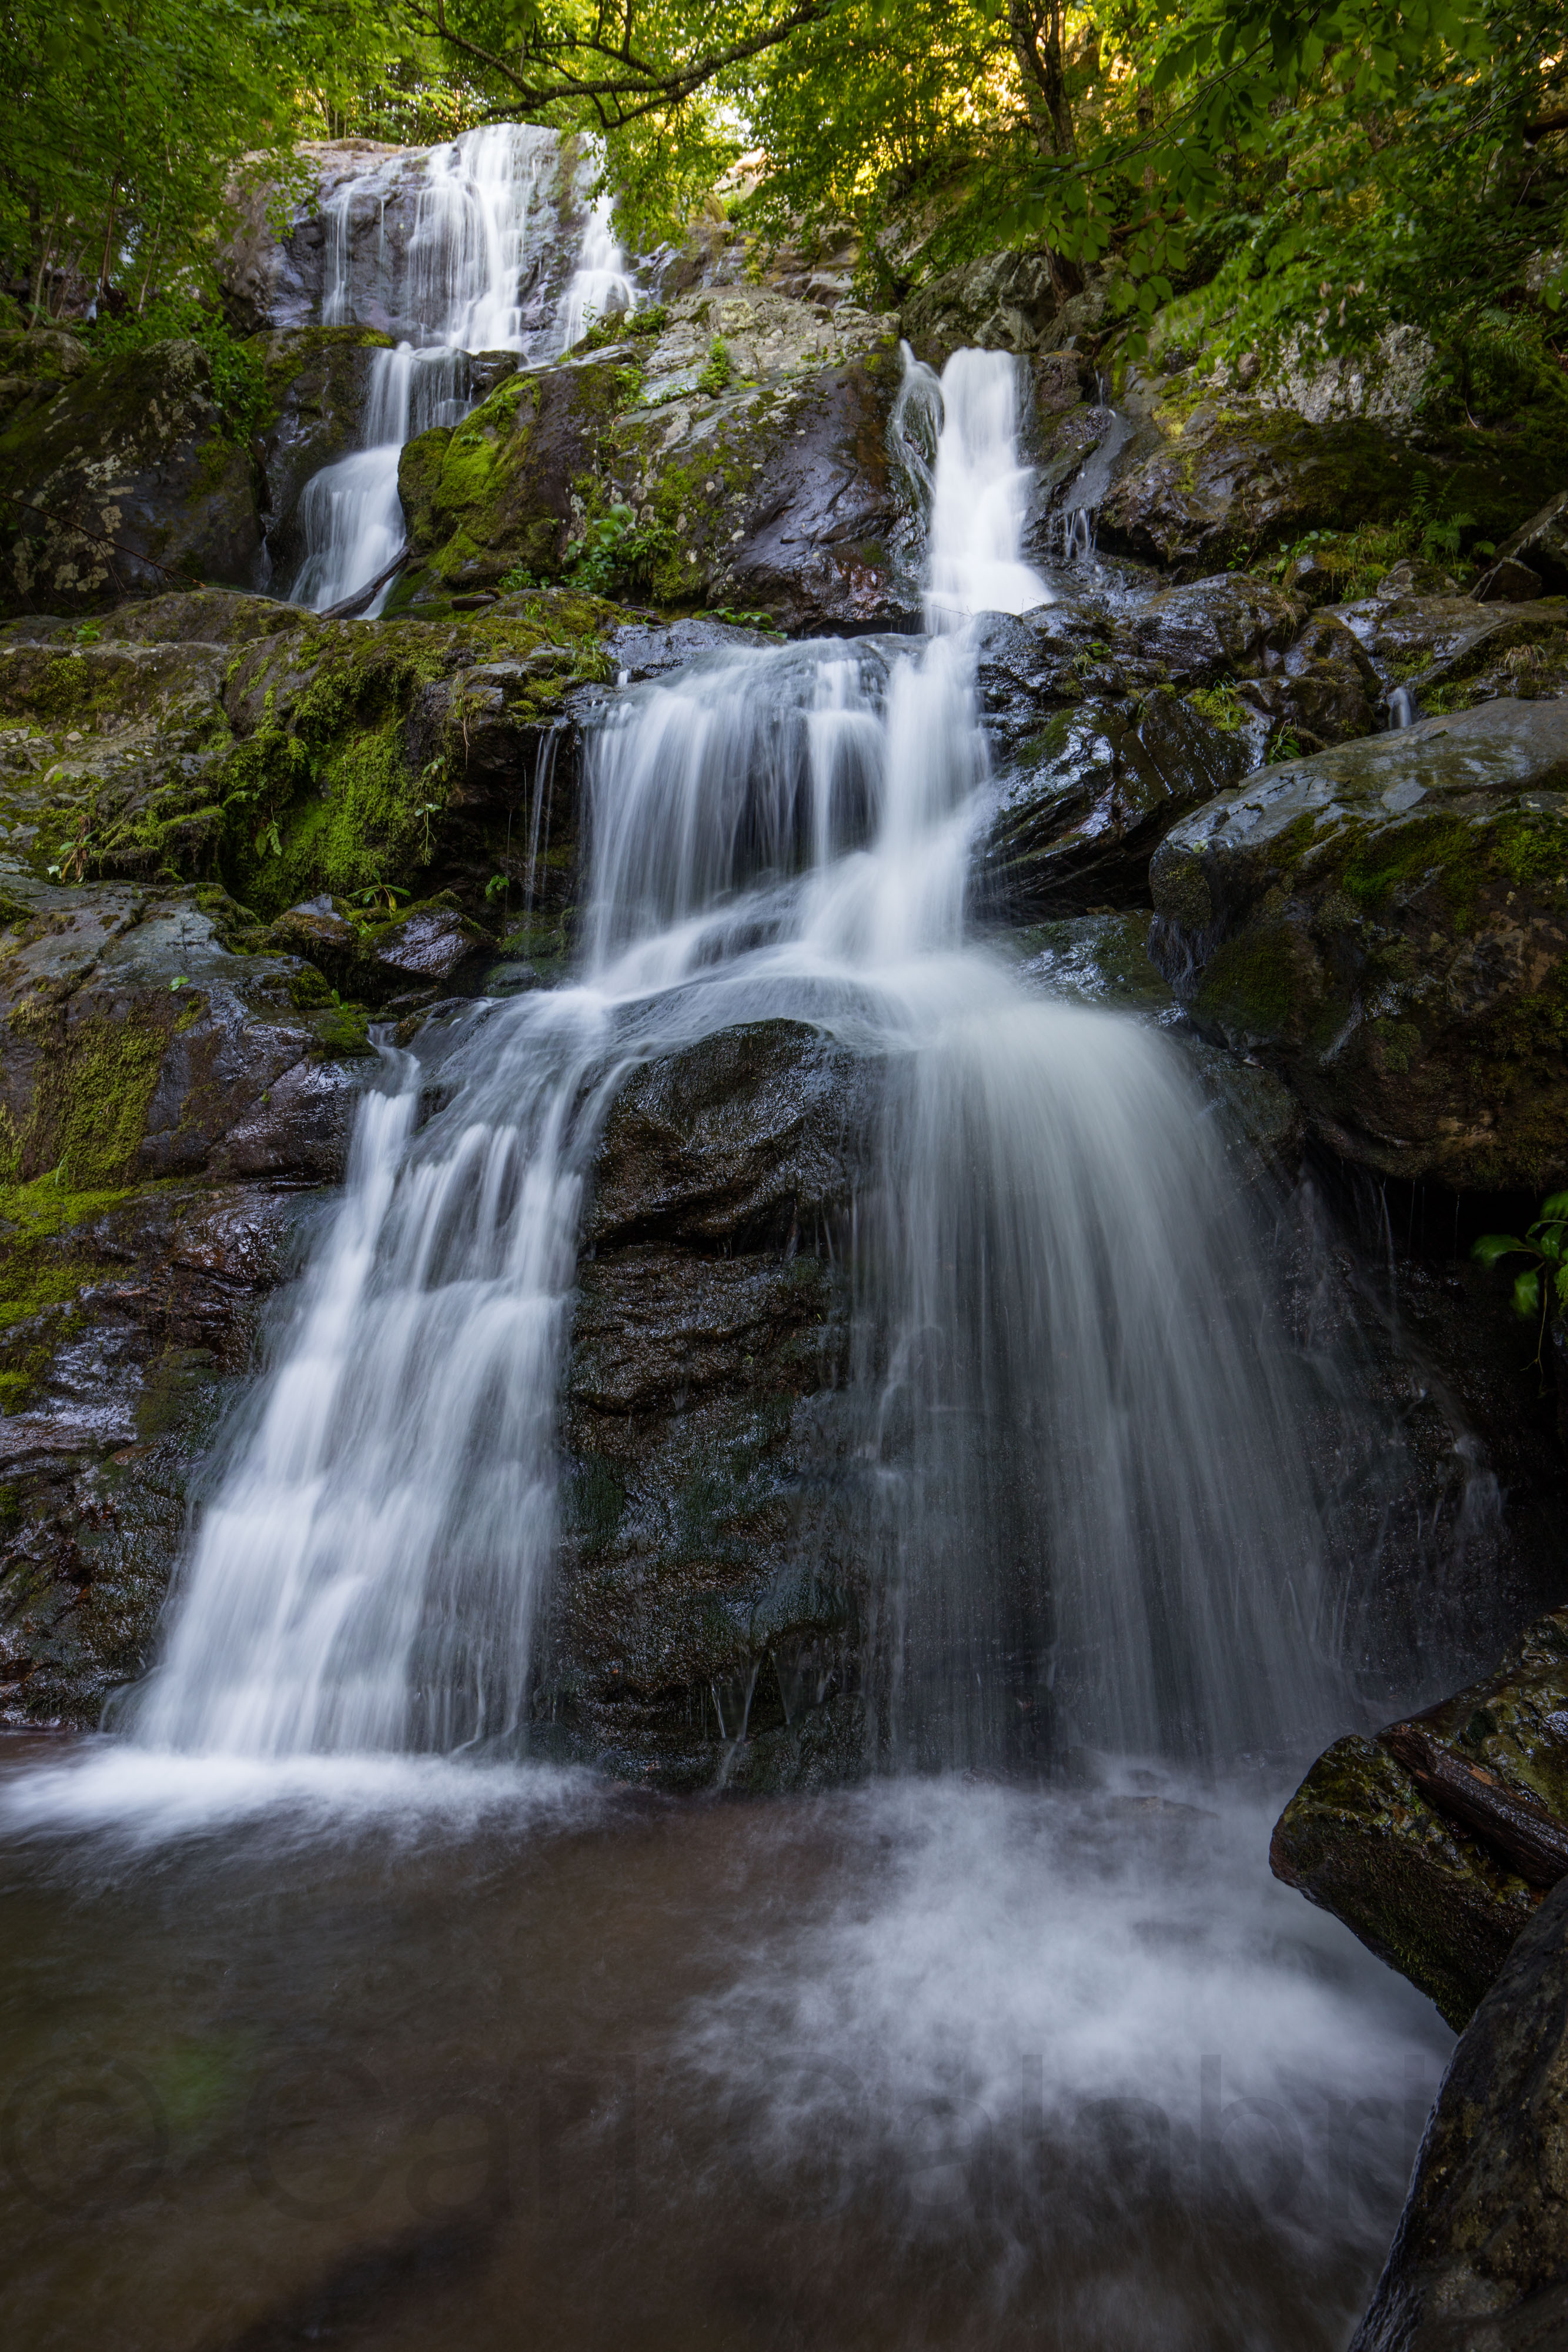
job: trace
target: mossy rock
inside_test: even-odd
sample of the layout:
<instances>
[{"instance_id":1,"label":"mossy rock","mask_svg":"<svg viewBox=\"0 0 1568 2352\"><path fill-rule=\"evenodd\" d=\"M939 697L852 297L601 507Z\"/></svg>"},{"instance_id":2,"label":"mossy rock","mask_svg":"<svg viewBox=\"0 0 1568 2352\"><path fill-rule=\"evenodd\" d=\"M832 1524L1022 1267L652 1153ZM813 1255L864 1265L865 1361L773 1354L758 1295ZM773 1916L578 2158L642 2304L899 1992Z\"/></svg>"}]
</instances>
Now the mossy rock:
<instances>
[{"instance_id":1,"label":"mossy rock","mask_svg":"<svg viewBox=\"0 0 1568 2352\"><path fill-rule=\"evenodd\" d=\"M1092 906L1126 907L1145 904L1149 857L1172 824L1240 779L1248 764L1244 740L1166 688L1150 693L1134 720L1117 707L1090 702L1053 717L1014 767L998 780L994 814L977 848L982 901L1002 912L1030 916L1081 912Z\"/></svg>"},{"instance_id":2,"label":"mossy rock","mask_svg":"<svg viewBox=\"0 0 1568 2352\"><path fill-rule=\"evenodd\" d=\"M97 363L62 386L48 403L15 413L0 431L0 602L7 606L69 612L100 608L131 593L158 593L183 582L257 585L262 552L256 474L251 454L227 438L212 395L211 364L196 343L172 340Z\"/></svg>"},{"instance_id":3,"label":"mossy rock","mask_svg":"<svg viewBox=\"0 0 1568 2352\"><path fill-rule=\"evenodd\" d=\"M583 484L591 500L601 463L601 443L608 425L637 388L636 373L613 359L507 376L455 429L437 428L408 444L400 465L400 485L411 547L426 559L432 575L446 586L470 590L492 587L518 567L537 577L559 578L574 520L583 510Z\"/></svg>"},{"instance_id":4,"label":"mossy rock","mask_svg":"<svg viewBox=\"0 0 1568 2352\"><path fill-rule=\"evenodd\" d=\"M1517 1874L1507 1852L1444 1811L1439 1798L1425 1794L1390 1748L1399 1726L1371 1739L1354 1736L1336 1742L1314 1765L1275 1826L1270 1859L1275 1874L1342 1918L1368 1947L1428 1994L1455 2030L1462 2029L1501 1970L1515 1940L1533 1917L1541 1894ZM1528 1627L1493 1674L1412 1719L1430 1747L1568 1827L1568 1754L1561 1728L1568 1715L1568 1612L1558 1610Z\"/></svg>"},{"instance_id":5,"label":"mossy rock","mask_svg":"<svg viewBox=\"0 0 1568 2352\"><path fill-rule=\"evenodd\" d=\"M1129 442L1098 515L1098 544L1105 551L1151 562L1187 578L1254 559L1317 530L1338 530L1348 521L1390 525L1423 512L1465 518L1461 537L1501 541L1561 487L1565 471L1563 409L1554 403L1527 412L1510 432L1458 431L1416 438L1368 417L1313 425L1291 409L1227 407L1205 399L1184 418L1171 416Z\"/></svg>"},{"instance_id":6,"label":"mossy rock","mask_svg":"<svg viewBox=\"0 0 1568 2352\"><path fill-rule=\"evenodd\" d=\"M1340 1153L1389 1175L1433 1178L1459 1189L1542 1188L1568 1174L1568 703L1502 699L1262 771L1173 829L1152 860L1153 950L1199 1028L1221 1044L1264 1056L1297 1094L1313 1129Z\"/></svg>"},{"instance_id":7,"label":"mossy rock","mask_svg":"<svg viewBox=\"0 0 1568 2352\"><path fill-rule=\"evenodd\" d=\"M456 890L469 914L485 917L497 877L510 905L521 906L531 870L541 919L555 923L571 898L577 840L575 697L613 675L603 645L626 616L605 602L560 588L498 600L481 613L336 624L254 597L213 590L147 599L83 625L16 624L0 633L0 848L41 881L125 877L152 885L220 881L263 921L322 893L368 905ZM532 797L542 791L549 806L534 825Z\"/></svg>"},{"instance_id":8,"label":"mossy rock","mask_svg":"<svg viewBox=\"0 0 1568 2352\"><path fill-rule=\"evenodd\" d=\"M297 522L298 500L312 475L359 446L362 416L376 351L394 348L392 337L359 325L309 327L256 336L248 347L262 363L263 389L256 429L265 478L266 542L275 578L284 584L297 574L305 552Z\"/></svg>"}]
</instances>

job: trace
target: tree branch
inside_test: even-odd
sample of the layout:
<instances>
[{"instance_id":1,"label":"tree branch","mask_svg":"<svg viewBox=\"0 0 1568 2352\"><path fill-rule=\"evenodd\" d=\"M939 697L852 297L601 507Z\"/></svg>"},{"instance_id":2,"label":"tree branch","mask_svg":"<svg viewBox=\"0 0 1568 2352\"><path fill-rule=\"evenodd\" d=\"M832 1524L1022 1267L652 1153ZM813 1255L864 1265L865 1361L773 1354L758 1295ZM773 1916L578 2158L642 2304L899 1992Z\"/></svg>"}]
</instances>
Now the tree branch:
<instances>
[{"instance_id":1,"label":"tree branch","mask_svg":"<svg viewBox=\"0 0 1568 2352\"><path fill-rule=\"evenodd\" d=\"M798 30L826 18L839 0L800 0L748 38L663 68L632 53L632 0L616 11L614 29L606 28L607 9L600 8L593 34L548 40L537 36L521 46L516 66L460 31L448 21L447 0L410 0L409 13L451 49L498 76L528 107L542 108L568 100L590 103L607 130L620 127L687 98L728 69L784 43ZM602 61L619 70L596 77L569 70L566 60L579 56Z\"/></svg>"}]
</instances>

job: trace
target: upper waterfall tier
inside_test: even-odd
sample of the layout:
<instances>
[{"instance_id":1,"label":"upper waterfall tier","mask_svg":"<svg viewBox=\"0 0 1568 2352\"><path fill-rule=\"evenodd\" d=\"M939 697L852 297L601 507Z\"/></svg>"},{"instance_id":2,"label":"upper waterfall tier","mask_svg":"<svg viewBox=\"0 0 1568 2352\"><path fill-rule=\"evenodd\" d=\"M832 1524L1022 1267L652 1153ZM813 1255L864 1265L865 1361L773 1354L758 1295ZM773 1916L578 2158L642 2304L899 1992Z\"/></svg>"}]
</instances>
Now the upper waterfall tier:
<instances>
[{"instance_id":1,"label":"upper waterfall tier","mask_svg":"<svg viewBox=\"0 0 1568 2352\"><path fill-rule=\"evenodd\" d=\"M269 326L358 323L420 347L445 344L470 351L510 349L536 359L559 351L573 278L586 235L596 247L583 257L601 277L626 285L617 257L598 249L607 242L601 207L590 204L593 161L551 131L530 125L499 124L468 131L454 142L418 150L348 140L303 150L319 169L318 189L287 238L256 257L251 298Z\"/></svg>"}]
</instances>

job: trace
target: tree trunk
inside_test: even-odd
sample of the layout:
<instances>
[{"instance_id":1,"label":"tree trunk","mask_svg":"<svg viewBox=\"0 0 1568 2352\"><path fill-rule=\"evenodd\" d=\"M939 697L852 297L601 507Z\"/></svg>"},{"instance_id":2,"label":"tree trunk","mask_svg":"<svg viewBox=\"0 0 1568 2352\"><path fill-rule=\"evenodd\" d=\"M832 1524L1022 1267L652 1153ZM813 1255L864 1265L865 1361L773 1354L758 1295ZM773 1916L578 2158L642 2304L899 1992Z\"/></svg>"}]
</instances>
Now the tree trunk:
<instances>
[{"instance_id":1,"label":"tree trunk","mask_svg":"<svg viewBox=\"0 0 1568 2352\"><path fill-rule=\"evenodd\" d=\"M1074 131L1062 58L1062 12L1061 0L1009 0L1009 35L1039 152L1061 157L1071 156L1075 151ZM1069 257L1048 247L1047 255L1053 287L1060 300L1083 290L1082 268Z\"/></svg>"}]
</instances>

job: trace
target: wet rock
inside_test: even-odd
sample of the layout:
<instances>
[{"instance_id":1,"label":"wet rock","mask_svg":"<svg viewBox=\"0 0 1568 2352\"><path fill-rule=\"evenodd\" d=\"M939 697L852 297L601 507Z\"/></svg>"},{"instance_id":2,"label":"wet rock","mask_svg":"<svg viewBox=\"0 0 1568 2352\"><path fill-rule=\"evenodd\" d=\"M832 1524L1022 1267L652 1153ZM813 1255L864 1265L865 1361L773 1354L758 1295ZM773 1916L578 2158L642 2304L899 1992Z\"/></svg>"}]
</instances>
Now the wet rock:
<instances>
[{"instance_id":1,"label":"wet rock","mask_svg":"<svg viewBox=\"0 0 1568 2352\"><path fill-rule=\"evenodd\" d=\"M1279 742L1289 734L1298 750L1308 753L1373 732L1381 695L1376 670L1354 633L1335 614L1319 611L1289 643L1275 666L1268 666L1256 677L1244 677L1237 687L1238 695L1264 722L1262 740Z\"/></svg>"},{"instance_id":2,"label":"wet rock","mask_svg":"<svg viewBox=\"0 0 1568 2352\"><path fill-rule=\"evenodd\" d=\"M1453 2053L1424 2138L1395 2243L1351 2352L1521 2352L1561 2343L1568 2333L1568 1885L1550 1895L1524 1930Z\"/></svg>"},{"instance_id":3,"label":"wet rock","mask_svg":"<svg viewBox=\"0 0 1568 2352\"><path fill-rule=\"evenodd\" d=\"M1378 596L1340 608L1340 614L1373 663L1386 709L1401 687L1418 717L1448 711L1503 697L1560 698L1568 693L1568 606L1561 597L1545 597L1517 604L1477 603L1456 593L1430 596Z\"/></svg>"},{"instance_id":4,"label":"wet rock","mask_svg":"<svg viewBox=\"0 0 1568 2352\"><path fill-rule=\"evenodd\" d=\"M1543 585L1541 575L1515 559L1504 558L1485 572L1471 592L1472 599L1479 604L1523 603L1540 595Z\"/></svg>"},{"instance_id":5,"label":"wet rock","mask_svg":"<svg viewBox=\"0 0 1568 2352\"><path fill-rule=\"evenodd\" d=\"M634 622L611 631L604 640L606 656L619 680L633 685L684 668L706 654L763 646L773 640L760 631L695 617L682 617L669 623Z\"/></svg>"},{"instance_id":6,"label":"wet rock","mask_svg":"<svg viewBox=\"0 0 1568 2352\"><path fill-rule=\"evenodd\" d=\"M131 593L160 593L183 581L260 585L262 550L256 481L250 453L227 438L213 395L210 362L196 344L174 340L100 362L63 385L50 402L14 414L0 432L0 595L7 607L45 605L64 613L97 609Z\"/></svg>"},{"instance_id":7,"label":"wet rock","mask_svg":"<svg viewBox=\"0 0 1568 2352\"><path fill-rule=\"evenodd\" d=\"M164 1596L224 1404L249 1362L259 1308L296 1259L301 1196L261 1184L154 1185L85 1195L48 1180L0 1190L0 1720L93 1726L111 1689L145 1671Z\"/></svg>"},{"instance_id":8,"label":"wet rock","mask_svg":"<svg viewBox=\"0 0 1568 2352\"><path fill-rule=\"evenodd\" d=\"M1155 955L1196 1023L1214 1039L1262 1056L1298 1094L1313 1130L1344 1157L1393 1175L1435 1176L1457 1187L1542 1186L1563 1174L1568 1076L1559 1008L1568 942L1568 705L1502 700L1266 770L1175 827L1151 865Z\"/></svg>"},{"instance_id":9,"label":"wet rock","mask_svg":"<svg viewBox=\"0 0 1568 2352\"><path fill-rule=\"evenodd\" d=\"M257 1304L287 1268L299 1189L341 1181L360 1095L377 1065L361 1016L335 1006L320 972L290 956L229 954L218 934L228 909L221 892L146 891L115 884L52 889L9 872L0 909L0 1715L91 1724L109 1688L145 1666L158 1609L186 1526L192 1484L228 1384L247 1362Z\"/></svg>"},{"instance_id":10,"label":"wet rock","mask_svg":"<svg viewBox=\"0 0 1568 2352\"><path fill-rule=\"evenodd\" d=\"M1239 781L1249 764L1242 742L1165 689L1148 695L1134 723L1115 708L1089 702L1055 717L1019 761L998 780L993 814L977 847L978 871L986 901L1023 916L1080 909L1097 901L1113 906L1143 903L1146 898L1149 857L1176 819Z\"/></svg>"},{"instance_id":11,"label":"wet rock","mask_svg":"<svg viewBox=\"0 0 1568 2352\"><path fill-rule=\"evenodd\" d=\"M853 1570L838 1556L833 1509L852 1472L845 1393L849 1300L834 1243L848 1218L876 1095L875 1076L806 1024L772 1020L727 1032L632 1071L617 1097L597 1154L568 1372L566 1528L540 1715L570 1747L674 1787L705 1786L737 1770L770 1785L806 1785L821 1773L823 1740L838 1758L838 1779L854 1775L834 1706L850 1691ZM803 1726L824 1709L839 1728Z\"/></svg>"},{"instance_id":12,"label":"wet rock","mask_svg":"<svg viewBox=\"0 0 1568 2352\"><path fill-rule=\"evenodd\" d=\"M357 325L305 328L266 335L259 347L265 366L264 404L257 426L265 478L264 519L267 548L274 579L284 584L297 574L306 551L297 516L299 495L314 472L357 448L374 351L392 348L392 338Z\"/></svg>"},{"instance_id":13,"label":"wet rock","mask_svg":"<svg viewBox=\"0 0 1568 2352\"><path fill-rule=\"evenodd\" d=\"M1276 1825L1270 1856L1274 1874L1343 1920L1363 1942L1430 1996L1449 2023L1461 2030L1499 1975L1549 1885L1568 1872L1568 1612L1540 1618L1511 1649L1493 1675L1370 1739L1352 1736L1338 1742L1315 1764ZM1532 1858L1531 1833L1562 1849L1555 1863Z\"/></svg>"},{"instance_id":14,"label":"wet rock","mask_svg":"<svg viewBox=\"0 0 1568 2352\"><path fill-rule=\"evenodd\" d=\"M1500 562L1515 562L1531 569L1552 594L1568 593L1568 490L1563 490L1546 503L1499 548Z\"/></svg>"},{"instance_id":15,"label":"wet rock","mask_svg":"<svg viewBox=\"0 0 1568 2352\"><path fill-rule=\"evenodd\" d=\"M904 305L900 324L918 356L940 370L953 352L962 347L1033 352L1057 315L1059 304L1046 252L1007 251L987 256L941 273L918 289Z\"/></svg>"},{"instance_id":16,"label":"wet rock","mask_svg":"<svg viewBox=\"0 0 1568 2352\"><path fill-rule=\"evenodd\" d=\"M856 1139L855 1064L846 1051L802 1023L774 1019L720 1032L704 1043L635 1070L622 1087L607 1124L584 1227L584 1244L596 1249L657 1235L710 1246L755 1244L761 1237L783 1249L824 1235L844 1197Z\"/></svg>"},{"instance_id":17,"label":"wet rock","mask_svg":"<svg viewBox=\"0 0 1568 2352\"><path fill-rule=\"evenodd\" d=\"M465 966L489 951L494 943L454 906L414 907L373 929L367 943L367 954L376 970L404 984L450 985Z\"/></svg>"},{"instance_id":18,"label":"wet rock","mask_svg":"<svg viewBox=\"0 0 1568 2352\"><path fill-rule=\"evenodd\" d=\"M1390 601L1416 598L1455 597L1458 593L1456 582L1441 564L1407 557L1392 564L1377 583L1375 593L1380 600Z\"/></svg>"},{"instance_id":19,"label":"wet rock","mask_svg":"<svg viewBox=\"0 0 1568 2352\"><path fill-rule=\"evenodd\" d=\"M661 601L766 613L789 631L900 627L919 609L914 555L916 520L908 488L889 455L888 425L903 369L886 323L839 308L829 324L811 315L809 331L782 297L727 289L693 325L737 356L736 373L723 390L703 391L700 365L665 366L685 347L660 339L640 403L619 418L612 437L611 488L636 514L639 529L659 535L649 586ZM768 330L768 305L783 307L787 318ZM790 356L807 331L813 348ZM739 364L749 348L755 375Z\"/></svg>"},{"instance_id":20,"label":"wet rock","mask_svg":"<svg viewBox=\"0 0 1568 2352\"><path fill-rule=\"evenodd\" d=\"M204 1173L264 1172L302 1182L331 1181L341 1174L357 1096L374 1060L361 1017L336 1006L319 972L291 957L230 954L217 934L224 894L181 890L146 895L120 884L51 888L17 875L5 877L6 924L0 953L0 1145L6 1181L26 1183L57 1168L76 1191Z\"/></svg>"},{"instance_id":21,"label":"wet rock","mask_svg":"<svg viewBox=\"0 0 1568 2352\"><path fill-rule=\"evenodd\" d=\"M1259 407L1238 409L1203 399L1185 412L1155 404L1150 424L1128 443L1098 517L1099 546L1190 576L1255 557L1317 529L1343 529L1346 517L1387 524L1409 513L1419 481L1439 473L1453 512L1469 514L1478 535L1500 540L1558 481L1563 460L1553 432L1545 427L1520 436L1476 432L1422 441L1370 416L1312 424L1293 410Z\"/></svg>"},{"instance_id":22,"label":"wet rock","mask_svg":"<svg viewBox=\"0 0 1568 2352\"><path fill-rule=\"evenodd\" d=\"M1301 635L1306 611L1277 589L1247 576L1227 574L1162 592L1140 603L1121 605L1092 596L1055 602L1021 615L981 615L976 625L977 689L994 760L1010 762L1039 735L1042 717L1053 707L1087 698L1120 697L1168 686L1182 692L1227 686L1240 678L1283 671L1286 651ZM1238 710L1225 713L1234 727L1244 716Z\"/></svg>"}]
</instances>

